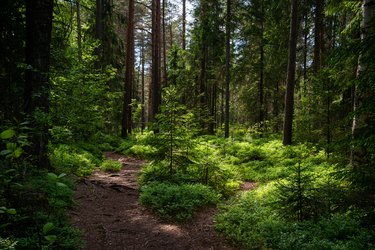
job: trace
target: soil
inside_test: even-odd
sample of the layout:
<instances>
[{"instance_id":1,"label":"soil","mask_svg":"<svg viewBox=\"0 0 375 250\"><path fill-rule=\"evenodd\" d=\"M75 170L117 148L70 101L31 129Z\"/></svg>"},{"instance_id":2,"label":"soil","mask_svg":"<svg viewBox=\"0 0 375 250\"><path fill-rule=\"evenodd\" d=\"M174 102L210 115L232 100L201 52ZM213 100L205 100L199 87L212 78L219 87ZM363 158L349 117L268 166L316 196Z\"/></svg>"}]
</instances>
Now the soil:
<instances>
[{"instance_id":1,"label":"soil","mask_svg":"<svg viewBox=\"0 0 375 250\"><path fill-rule=\"evenodd\" d=\"M137 176L142 166L145 162L123 156L113 152L107 152L104 156L122 162L123 168L119 173L106 173L99 171L95 171L92 176L80 182L77 187L75 197L78 204L71 212L73 223L82 231L86 250L92 250L159 249L163 250L168 249L182 250L187 249L207 249L230 250L235 249L215 232L213 218L217 211L214 207L207 208L197 214L192 221L183 224L179 224L163 221L140 204L138 200L139 195L137 181Z\"/></svg>"}]
</instances>

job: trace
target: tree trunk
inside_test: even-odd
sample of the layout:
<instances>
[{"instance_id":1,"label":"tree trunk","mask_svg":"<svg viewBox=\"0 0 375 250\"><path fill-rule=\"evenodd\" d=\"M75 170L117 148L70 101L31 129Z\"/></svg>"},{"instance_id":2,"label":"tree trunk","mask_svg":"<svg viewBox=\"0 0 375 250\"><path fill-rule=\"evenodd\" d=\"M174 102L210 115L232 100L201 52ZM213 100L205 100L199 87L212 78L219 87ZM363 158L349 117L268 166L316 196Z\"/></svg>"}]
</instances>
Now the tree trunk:
<instances>
[{"instance_id":1,"label":"tree trunk","mask_svg":"<svg viewBox=\"0 0 375 250\"><path fill-rule=\"evenodd\" d=\"M305 92L306 88L307 76L307 65L308 47L308 36L309 32L308 23L308 12L307 8L305 8L304 15L304 35L303 33L304 39L303 59L303 89L302 94L306 94Z\"/></svg>"},{"instance_id":2,"label":"tree trunk","mask_svg":"<svg viewBox=\"0 0 375 250\"><path fill-rule=\"evenodd\" d=\"M144 36L142 31L141 40L141 102L142 106L141 115L141 129L142 133L145 128L146 119L145 116L145 51Z\"/></svg>"},{"instance_id":3,"label":"tree trunk","mask_svg":"<svg viewBox=\"0 0 375 250\"><path fill-rule=\"evenodd\" d=\"M313 66L314 72L318 72L321 68L323 59L322 60L322 55L324 43L323 44L324 34L324 21L323 23L324 15L324 0L316 0L315 19L315 24L314 45L314 62Z\"/></svg>"},{"instance_id":4,"label":"tree trunk","mask_svg":"<svg viewBox=\"0 0 375 250\"><path fill-rule=\"evenodd\" d=\"M210 108L210 118L208 130L209 134L212 134L212 136L215 132L216 111L216 95L217 89L216 82L214 82L211 87L211 91Z\"/></svg>"},{"instance_id":5,"label":"tree trunk","mask_svg":"<svg viewBox=\"0 0 375 250\"><path fill-rule=\"evenodd\" d=\"M279 82L277 81L276 80L274 96L273 107L273 114L275 118L275 122L276 120L273 130L274 128L274 132L277 133L279 132Z\"/></svg>"},{"instance_id":6,"label":"tree trunk","mask_svg":"<svg viewBox=\"0 0 375 250\"><path fill-rule=\"evenodd\" d=\"M162 28L163 34L162 34L163 52L163 81L162 85L165 86L167 86L168 82L167 84L167 62L166 43L167 45L166 36L166 27L165 16L166 4L166 0L163 0L162 2L163 6L162 19Z\"/></svg>"},{"instance_id":7,"label":"tree trunk","mask_svg":"<svg viewBox=\"0 0 375 250\"><path fill-rule=\"evenodd\" d=\"M158 112L161 101L160 80L160 14L161 10L160 5L160 0L153 0L152 3L152 70L151 89L152 95L151 102L152 104L150 116L150 120L154 122L155 116Z\"/></svg>"},{"instance_id":8,"label":"tree trunk","mask_svg":"<svg viewBox=\"0 0 375 250\"><path fill-rule=\"evenodd\" d=\"M288 63L287 78L287 82L285 100L284 122L283 131L283 145L292 145L292 130L294 107L294 95L295 79L296 57L296 50L298 31L297 33L298 27L298 0L293 0L291 8L290 31L289 42Z\"/></svg>"},{"instance_id":9,"label":"tree trunk","mask_svg":"<svg viewBox=\"0 0 375 250\"><path fill-rule=\"evenodd\" d=\"M201 51L202 55L201 56L200 69L199 90L199 96L200 114L201 126L202 130L204 130L206 123L206 121L204 121L206 114L205 110L206 110L207 93L206 86L207 78L206 74L207 60L207 47L205 43L205 41L204 40L202 46Z\"/></svg>"},{"instance_id":10,"label":"tree trunk","mask_svg":"<svg viewBox=\"0 0 375 250\"><path fill-rule=\"evenodd\" d=\"M53 0L27 0L26 4L26 64L28 65L25 77L24 100L24 112L32 117L35 111L47 115L49 111L49 92L50 88L49 81L50 55L50 51L53 11ZM32 136L31 141L33 145L29 152L36 157L37 165L46 169L50 169L49 159L47 154L48 136L48 124L44 121L34 119L31 125L35 130Z\"/></svg>"},{"instance_id":11,"label":"tree trunk","mask_svg":"<svg viewBox=\"0 0 375 250\"><path fill-rule=\"evenodd\" d=\"M182 3L183 3L182 6L183 4L182 13L182 46L183 50L186 50L186 0L183 0Z\"/></svg>"},{"instance_id":12,"label":"tree trunk","mask_svg":"<svg viewBox=\"0 0 375 250\"><path fill-rule=\"evenodd\" d=\"M134 0L129 0L128 5L128 21L126 42L126 62L124 92L123 108L122 119L122 129L121 134L123 138L126 138L131 131L132 121L131 98L132 100L132 90L134 78L133 72L134 70Z\"/></svg>"},{"instance_id":13,"label":"tree trunk","mask_svg":"<svg viewBox=\"0 0 375 250\"><path fill-rule=\"evenodd\" d=\"M103 0L96 0L96 14L95 33L95 38L100 41L100 44L98 48L97 46L96 53L98 57L98 62L96 63L96 67L99 68L101 68L102 63L100 62L103 58L103 44L102 46L103 40L103 32L104 28L103 21Z\"/></svg>"},{"instance_id":14,"label":"tree trunk","mask_svg":"<svg viewBox=\"0 0 375 250\"><path fill-rule=\"evenodd\" d=\"M371 118L367 117L366 114L359 114L358 111L362 106L363 102L368 98L372 98L370 92L371 88L366 82L363 86L358 85L354 87L354 98L353 105L354 115L352 123L352 139L355 140L359 138L360 132L361 127L370 127L370 122ZM375 0L363 0L362 11L363 16L362 27L361 40L364 41L372 34L375 32L375 27L374 23L375 17ZM365 161L366 154L367 154L365 146L361 146L359 147L352 147L351 152L351 156L350 161L352 166L355 168ZM357 78L361 77L364 71L368 70L366 63L362 58L362 53L359 57L357 71Z\"/></svg>"},{"instance_id":15,"label":"tree trunk","mask_svg":"<svg viewBox=\"0 0 375 250\"><path fill-rule=\"evenodd\" d=\"M199 97L200 119L202 132L206 129L207 121L206 122L207 114L208 95L207 84L207 68L208 48L206 38L206 27L207 29L206 11L207 7L205 2L203 2L201 8L200 17L202 24L203 29L200 44L201 55L200 56L200 65L199 88Z\"/></svg>"},{"instance_id":16,"label":"tree trunk","mask_svg":"<svg viewBox=\"0 0 375 250\"><path fill-rule=\"evenodd\" d=\"M82 29L81 20L81 13L80 9L81 5L80 4L80 0L76 0L76 9L77 29L77 38L78 54L78 58L81 63L82 61L82 36L81 27Z\"/></svg>"},{"instance_id":17,"label":"tree trunk","mask_svg":"<svg viewBox=\"0 0 375 250\"><path fill-rule=\"evenodd\" d=\"M263 132L264 112L264 15L263 0L262 0L261 7L261 31L260 50L260 54L259 71L260 69L259 76L260 74L259 81L258 91L259 93L259 115L260 133L260 137L262 137Z\"/></svg>"},{"instance_id":18,"label":"tree trunk","mask_svg":"<svg viewBox=\"0 0 375 250\"><path fill-rule=\"evenodd\" d=\"M225 73L226 77L225 84L225 128L224 137L227 138L229 137L229 123L230 97L230 76L231 58L230 54L231 52L230 48L231 30L230 24L231 22L231 0L227 0L227 5L226 36L226 68Z\"/></svg>"}]
</instances>

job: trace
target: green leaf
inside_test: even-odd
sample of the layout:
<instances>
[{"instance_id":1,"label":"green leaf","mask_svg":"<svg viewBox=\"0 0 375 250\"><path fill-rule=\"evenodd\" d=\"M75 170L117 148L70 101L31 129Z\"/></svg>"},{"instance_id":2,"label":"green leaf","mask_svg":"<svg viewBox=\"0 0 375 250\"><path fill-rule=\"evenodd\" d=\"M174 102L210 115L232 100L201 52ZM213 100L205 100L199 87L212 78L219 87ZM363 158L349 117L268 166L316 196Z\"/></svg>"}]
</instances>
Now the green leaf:
<instances>
[{"instance_id":1,"label":"green leaf","mask_svg":"<svg viewBox=\"0 0 375 250\"><path fill-rule=\"evenodd\" d=\"M14 130L12 129L8 129L4 131L0 134L0 138L3 139L9 139L11 138L16 134Z\"/></svg>"},{"instance_id":2,"label":"green leaf","mask_svg":"<svg viewBox=\"0 0 375 250\"><path fill-rule=\"evenodd\" d=\"M6 213L13 215L17 214L16 213L16 210L14 209L8 209L7 208Z\"/></svg>"},{"instance_id":3,"label":"green leaf","mask_svg":"<svg viewBox=\"0 0 375 250\"><path fill-rule=\"evenodd\" d=\"M6 146L7 149L12 151L12 152L16 150L17 146L17 144L15 143L7 143Z\"/></svg>"},{"instance_id":4,"label":"green leaf","mask_svg":"<svg viewBox=\"0 0 375 250\"><path fill-rule=\"evenodd\" d=\"M10 209L7 208L3 206L4 207L0 207L0 214L4 214L5 213L13 215L16 214L16 210L12 208Z\"/></svg>"},{"instance_id":5,"label":"green leaf","mask_svg":"<svg viewBox=\"0 0 375 250\"><path fill-rule=\"evenodd\" d=\"M50 179L52 181L57 181L58 177L56 174L52 173L48 173L47 175L48 179Z\"/></svg>"},{"instance_id":6,"label":"green leaf","mask_svg":"<svg viewBox=\"0 0 375 250\"><path fill-rule=\"evenodd\" d=\"M66 188L67 186L67 185L61 182L58 182L55 184L59 187Z\"/></svg>"},{"instance_id":7,"label":"green leaf","mask_svg":"<svg viewBox=\"0 0 375 250\"><path fill-rule=\"evenodd\" d=\"M49 243L51 245L56 241L57 237L56 235L48 235L44 237Z\"/></svg>"},{"instance_id":8,"label":"green leaf","mask_svg":"<svg viewBox=\"0 0 375 250\"><path fill-rule=\"evenodd\" d=\"M15 158L19 158L23 152L22 148L18 147L14 152L14 156Z\"/></svg>"},{"instance_id":9,"label":"green leaf","mask_svg":"<svg viewBox=\"0 0 375 250\"><path fill-rule=\"evenodd\" d=\"M54 229L54 224L50 222L46 223L43 227L42 232L43 230L43 234L47 234L49 232Z\"/></svg>"},{"instance_id":10,"label":"green leaf","mask_svg":"<svg viewBox=\"0 0 375 250\"><path fill-rule=\"evenodd\" d=\"M0 153L0 155L7 155L12 153L12 151L8 149L4 150L3 149Z\"/></svg>"},{"instance_id":11,"label":"green leaf","mask_svg":"<svg viewBox=\"0 0 375 250\"><path fill-rule=\"evenodd\" d=\"M60 179L66 176L66 174L65 173L61 173L58 177Z\"/></svg>"}]
</instances>

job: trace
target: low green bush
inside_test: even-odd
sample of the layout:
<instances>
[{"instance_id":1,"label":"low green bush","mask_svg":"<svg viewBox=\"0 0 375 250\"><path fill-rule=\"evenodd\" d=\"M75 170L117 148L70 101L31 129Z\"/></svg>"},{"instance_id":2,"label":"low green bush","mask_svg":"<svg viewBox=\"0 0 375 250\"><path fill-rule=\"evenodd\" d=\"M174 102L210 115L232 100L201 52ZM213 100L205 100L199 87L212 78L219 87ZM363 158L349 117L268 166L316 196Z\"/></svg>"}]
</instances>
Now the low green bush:
<instances>
[{"instance_id":1,"label":"low green bush","mask_svg":"<svg viewBox=\"0 0 375 250\"><path fill-rule=\"evenodd\" d=\"M338 213L331 215L317 217L313 220L305 220L301 222L284 219L274 206L278 195L274 195L278 187L276 182L272 182L268 184L261 186L255 190L244 194L230 201L221 207L219 213L215 219L215 226L218 231L222 233L236 245L241 249L283 249L287 250L292 249L341 249L345 250L358 249L373 249L375 245L375 231L361 225L361 219L354 214L348 213L346 214Z\"/></svg>"},{"instance_id":2,"label":"low green bush","mask_svg":"<svg viewBox=\"0 0 375 250\"><path fill-rule=\"evenodd\" d=\"M239 164L251 161L259 160L263 160L267 157L265 153L262 149L247 142L234 142L227 148L226 152L230 155L237 157L237 159L232 163L237 164Z\"/></svg>"},{"instance_id":3,"label":"low green bush","mask_svg":"<svg viewBox=\"0 0 375 250\"><path fill-rule=\"evenodd\" d=\"M62 170L76 171L83 166L82 162L99 162L100 160L96 158L90 153L74 146L61 145L50 148L52 163L57 173L48 172L38 166L33 165L31 156L23 149L31 144L26 140L31 136L9 129L0 133L0 229L0 249L82 249L82 242L80 233L70 223L67 211L73 204L73 194L74 186L72 181L66 177Z\"/></svg>"},{"instance_id":4,"label":"low green bush","mask_svg":"<svg viewBox=\"0 0 375 250\"><path fill-rule=\"evenodd\" d=\"M0 237L0 249L5 250L15 250L16 244L17 246L17 241L14 241L8 238L3 239L5 238Z\"/></svg>"},{"instance_id":5,"label":"low green bush","mask_svg":"<svg viewBox=\"0 0 375 250\"><path fill-rule=\"evenodd\" d=\"M153 147L149 145L133 145L133 146L128 149L128 150L124 152L124 154L134 156L143 159L152 159L156 152L156 149Z\"/></svg>"},{"instance_id":6,"label":"low green bush","mask_svg":"<svg viewBox=\"0 0 375 250\"><path fill-rule=\"evenodd\" d=\"M121 170L122 166L121 162L112 160L104 160L102 164L101 163L100 168L102 171L109 172L117 172Z\"/></svg>"},{"instance_id":7,"label":"low green bush","mask_svg":"<svg viewBox=\"0 0 375 250\"><path fill-rule=\"evenodd\" d=\"M201 184L184 184L180 185L165 183L152 183L141 188L140 200L142 204L150 208L162 218L171 219L179 221L184 221L192 218L193 215L198 209L208 205L217 203L220 197L210 188Z\"/></svg>"},{"instance_id":8,"label":"low green bush","mask_svg":"<svg viewBox=\"0 0 375 250\"><path fill-rule=\"evenodd\" d=\"M91 174L96 166L97 166L101 163L101 159L97 158L91 153L83 149L76 146L69 145L63 144L58 144L60 145L50 147L50 157L51 165L55 168L57 172L70 174L71 173L77 174L79 176L87 176Z\"/></svg>"}]
</instances>

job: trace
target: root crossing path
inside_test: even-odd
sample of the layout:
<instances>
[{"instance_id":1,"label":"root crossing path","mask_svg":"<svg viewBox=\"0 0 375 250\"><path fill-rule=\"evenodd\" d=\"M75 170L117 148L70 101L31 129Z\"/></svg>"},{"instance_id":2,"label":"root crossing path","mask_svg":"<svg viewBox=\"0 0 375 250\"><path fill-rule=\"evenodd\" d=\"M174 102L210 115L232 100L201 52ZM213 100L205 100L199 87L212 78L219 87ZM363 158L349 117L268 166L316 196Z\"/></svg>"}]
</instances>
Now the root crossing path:
<instances>
[{"instance_id":1,"label":"root crossing path","mask_svg":"<svg viewBox=\"0 0 375 250\"><path fill-rule=\"evenodd\" d=\"M139 195L137 181L137 176L144 162L132 158L128 158L113 152L106 152L105 157L122 162L123 168L119 173L104 173L98 170L90 177L78 184L75 197L78 204L71 212L73 223L82 230L86 250L118 250L171 249L181 250L188 249L204 249L233 250L231 246L216 234L213 225L213 217L216 212L215 208L208 208L196 215L192 221L184 224L175 224L162 221L141 205L138 200Z\"/></svg>"}]
</instances>

